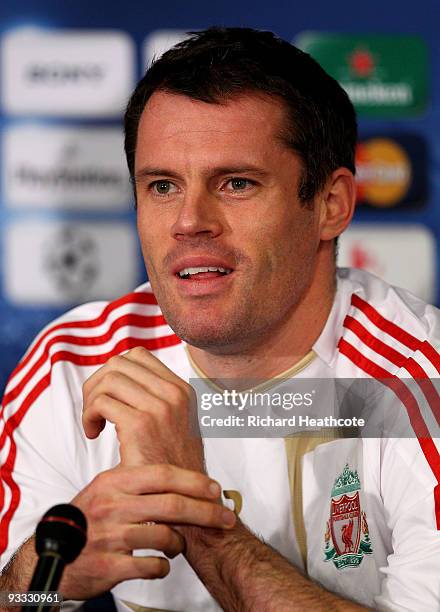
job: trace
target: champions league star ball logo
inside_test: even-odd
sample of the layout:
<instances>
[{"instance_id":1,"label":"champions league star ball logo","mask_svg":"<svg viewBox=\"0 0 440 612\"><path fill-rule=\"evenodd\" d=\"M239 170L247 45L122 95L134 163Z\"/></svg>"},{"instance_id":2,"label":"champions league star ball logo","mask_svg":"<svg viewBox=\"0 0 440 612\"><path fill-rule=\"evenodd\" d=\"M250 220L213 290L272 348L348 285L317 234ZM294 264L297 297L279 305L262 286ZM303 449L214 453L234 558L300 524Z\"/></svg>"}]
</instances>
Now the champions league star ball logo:
<instances>
[{"instance_id":1,"label":"champions league star ball logo","mask_svg":"<svg viewBox=\"0 0 440 612\"><path fill-rule=\"evenodd\" d=\"M97 247L93 237L86 232L78 228L66 227L58 232L46 246L43 260L45 269L49 274L52 283L63 296L68 299L79 299L89 290L98 277L99 271Z\"/></svg>"},{"instance_id":2,"label":"champions league star ball logo","mask_svg":"<svg viewBox=\"0 0 440 612\"><path fill-rule=\"evenodd\" d=\"M369 531L365 513L361 508L359 491L362 487L356 470L351 472L347 463L342 473L335 481L331 494L330 515L325 534L325 561L332 561L337 569L342 569L346 567L359 567L364 554L372 554L371 542L369 536Z\"/></svg>"}]
</instances>

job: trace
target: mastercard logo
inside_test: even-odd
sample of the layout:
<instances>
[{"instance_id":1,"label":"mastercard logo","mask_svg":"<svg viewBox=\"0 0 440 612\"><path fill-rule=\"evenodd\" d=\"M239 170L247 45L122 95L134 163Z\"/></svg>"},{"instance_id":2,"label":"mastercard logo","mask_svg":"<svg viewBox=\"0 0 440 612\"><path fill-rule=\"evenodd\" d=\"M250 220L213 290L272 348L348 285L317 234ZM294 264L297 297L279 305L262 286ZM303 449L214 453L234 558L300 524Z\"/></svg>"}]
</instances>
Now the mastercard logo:
<instances>
[{"instance_id":1,"label":"mastercard logo","mask_svg":"<svg viewBox=\"0 0 440 612\"><path fill-rule=\"evenodd\" d=\"M403 147L390 139L380 138L375 138L358 144L356 152L356 166L357 192L358 200L377 207L391 207L400 203L408 193L412 180L412 169L410 160Z\"/></svg>"}]
</instances>

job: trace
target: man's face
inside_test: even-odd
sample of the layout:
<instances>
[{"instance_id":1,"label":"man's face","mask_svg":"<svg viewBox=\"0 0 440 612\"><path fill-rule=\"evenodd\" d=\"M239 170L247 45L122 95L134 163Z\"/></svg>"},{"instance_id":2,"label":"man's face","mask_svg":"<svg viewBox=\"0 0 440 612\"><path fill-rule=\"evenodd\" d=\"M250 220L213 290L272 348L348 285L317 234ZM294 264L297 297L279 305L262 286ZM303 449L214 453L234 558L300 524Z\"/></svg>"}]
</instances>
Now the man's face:
<instances>
[{"instance_id":1,"label":"man's face","mask_svg":"<svg viewBox=\"0 0 440 612\"><path fill-rule=\"evenodd\" d=\"M210 104L163 92L156 92L148 102L140 120L135 161L138 208L138 228L143 254L152 286L166 319L177 335L192 345L219 353L234 353L265 342L275 330L279 331L287 323L312 282L319 243L318 212L302 205L297 196L301 165L299 157L279 139L285 119L284 107L277 99L250 94L233 99L225 104Z\"/></svg>"}]
</instances>

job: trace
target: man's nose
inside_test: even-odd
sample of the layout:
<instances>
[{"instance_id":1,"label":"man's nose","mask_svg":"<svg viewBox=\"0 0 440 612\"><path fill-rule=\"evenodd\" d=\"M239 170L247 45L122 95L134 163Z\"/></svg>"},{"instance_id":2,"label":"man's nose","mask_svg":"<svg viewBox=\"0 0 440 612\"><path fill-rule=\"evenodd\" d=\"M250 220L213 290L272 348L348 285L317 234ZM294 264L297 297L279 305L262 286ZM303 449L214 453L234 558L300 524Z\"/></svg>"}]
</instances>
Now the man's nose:
<instances>
[{"instance_id":1,"label":"man's nose","mask_svg":"<svg viewBox=\"0 0 440 612\"><path fill-rule=\"evenodd\" d=\"M201 237L214 238L222 233L224 224L220 203L215 196L206 189L199 189L187 190L178 210L176 219L171 229L172 236L178 240L183 240L187 238Z\"/></svg>"}]
</instances>

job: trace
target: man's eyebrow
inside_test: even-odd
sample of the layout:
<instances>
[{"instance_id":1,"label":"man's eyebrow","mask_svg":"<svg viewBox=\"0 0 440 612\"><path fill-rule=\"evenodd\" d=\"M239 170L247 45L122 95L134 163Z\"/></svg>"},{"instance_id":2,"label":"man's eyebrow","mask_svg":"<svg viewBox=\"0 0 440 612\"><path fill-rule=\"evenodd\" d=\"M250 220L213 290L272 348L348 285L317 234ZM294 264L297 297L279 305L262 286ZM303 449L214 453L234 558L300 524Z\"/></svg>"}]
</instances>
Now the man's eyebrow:
<instances>
[{"instance_id":1,"label":"man's eyebrow","mask_svg":"<svg viewBox=\"0 0 440 612\"><path fill-rule=\"evenodd\" d=\"M245 174L249 173L260 176L266 176L270 173L257 166L248 165L244 166L236 166L232 165L212 169L212 174L216 176L224 175Z\"/></svg>"},{"instance_id":2,"label":"man's eyebrow","mask_svg":"<svg viewBox=\"0 0 440 612\"><path fill-rule=\"evenodd\" d=\"M218 167L211 168L204 173L211 176L231 175L252 173L252 174L260 176L266 176L270 173L257 166L249 165L244 166L234 165ZM160 176L164 176L172 178L180 178L179 174L169 169L163 168L144 167L135 173L135 181L141 180L149 177Z\"/></svg>"},{"instance_id":3,"label":"man's eyebrow","mask_svg":"<svg viewBox=\"0 0 440 612\"><path fill-rule=\"evenodd\" d=\"M170 170L163 168L156 168L144 167L135 173L134 178L136 182L143 179L150 177L157 176L165 176L173 178L179 178L178 174Z\"/></svg>"}]
</instances>

